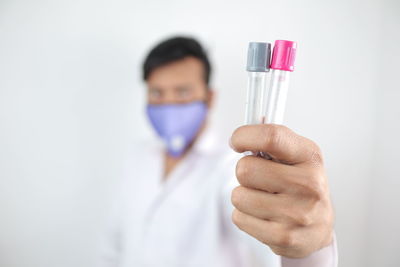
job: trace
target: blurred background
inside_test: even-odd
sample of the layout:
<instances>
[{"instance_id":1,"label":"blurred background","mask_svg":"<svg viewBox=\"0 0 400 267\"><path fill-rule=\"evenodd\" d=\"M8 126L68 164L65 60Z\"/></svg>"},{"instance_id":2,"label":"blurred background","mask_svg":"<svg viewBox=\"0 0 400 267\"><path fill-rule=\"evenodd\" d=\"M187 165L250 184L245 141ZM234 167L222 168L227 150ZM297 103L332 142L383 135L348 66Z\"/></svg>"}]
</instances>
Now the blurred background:
<instances>
[{"instance_id":1,"label":"blurred background","mask_svg":"<svg viewBox=\"0 0 400 267\"><path fill-rule=\"evenodd\" d=\"M217 101L213 114L213 127L228 138L233 130L243 122L246 81L245 63L248 41L296 40L299 44L298 55L287 102L286 125L299 133L316 141L323 149L336 211L336 229L339 245L339 267L400 266L400 195L398 191L400 184L399 156L400 146L400 87L399 82L400 2L396 0L278 1L217 1L213 0L191 1L177 0L161 1L97 1L91 0L49 1L0 0L0 267L46 267L89 266L93 263L96 238L109 205L111 189L121 177L121 167L127 151L127 145L152 133L144 115L145 87L141 79L141 65L145 55L155 43L173 35L184 35L198 38L209 52L214 68L212 84L217 93Z\"/></svg>"}]
</instances>

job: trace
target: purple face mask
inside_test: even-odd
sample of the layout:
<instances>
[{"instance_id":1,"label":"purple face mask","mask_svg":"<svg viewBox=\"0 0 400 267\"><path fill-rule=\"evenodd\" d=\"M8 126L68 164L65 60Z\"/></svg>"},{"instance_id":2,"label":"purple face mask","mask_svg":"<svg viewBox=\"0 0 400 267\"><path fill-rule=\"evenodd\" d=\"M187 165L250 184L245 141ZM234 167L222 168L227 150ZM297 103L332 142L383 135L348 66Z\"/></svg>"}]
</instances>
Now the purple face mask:
<instances>
[{"instance_id":1,"label":"purple face mask","mask_svg":"<svg viewBox=\"0 0 400 267\"><path fill-rule=\"evenodd\" d=\"M175 104L153 105L149 104L147 107L147 114L152 125L158 134L163 140L166 145L169 154L174 157L178 157L183 154L188 145L191 143L199 130L206 116L207 110L206 104L200 100L186 104Z\"/></svg>"}]
</instances>

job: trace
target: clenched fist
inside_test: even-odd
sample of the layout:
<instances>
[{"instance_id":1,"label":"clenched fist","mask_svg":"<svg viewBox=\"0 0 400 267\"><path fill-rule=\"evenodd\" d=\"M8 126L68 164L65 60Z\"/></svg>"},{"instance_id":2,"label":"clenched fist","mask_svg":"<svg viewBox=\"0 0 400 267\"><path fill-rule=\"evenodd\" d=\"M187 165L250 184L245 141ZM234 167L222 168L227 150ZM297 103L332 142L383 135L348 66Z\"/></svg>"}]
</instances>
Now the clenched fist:
<instances>
[{"instance_id":1,"label":"clenched fist","mask_svg":"<svg viewBox=\"0 0 400 267\"><path fill-rule=\"evenodd\" d=\"M240 185L232 191L232 202L235 208L232 215L233 222L241 229L270 247L276 254L291 258L302 258L332 243L334 213L332 208L322 155L319 147L312 141L295 133L285 126L271 124L242 126L236 129L231 138L231 146L236 152L257 151L270 155L272 160L257 156L245 156L238 161L236 168L236 175Z\"/></svg>"}]
</instances>

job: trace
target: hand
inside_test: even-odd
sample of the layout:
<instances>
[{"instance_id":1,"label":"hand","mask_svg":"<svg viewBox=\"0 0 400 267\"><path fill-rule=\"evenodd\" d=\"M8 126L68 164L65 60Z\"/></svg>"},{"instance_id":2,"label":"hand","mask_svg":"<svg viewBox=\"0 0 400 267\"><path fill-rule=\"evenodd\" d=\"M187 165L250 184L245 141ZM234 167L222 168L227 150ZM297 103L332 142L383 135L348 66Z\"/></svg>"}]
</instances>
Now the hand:
<instances>
[{"instance_id":1,"label":"hand","mask_svg":"<svg viewBox=\"0 0 400 267\"><path fill-rule=\"evenodd\" d=\"M298 135L285 126L271 124L242 126L236 129L231 138L231 146L236 152L255 151L264 152L271 156L272 160L254 156L245 156L238 161L236 168L236 175L240 185L232 191L232 202L235 207L232 216L232 220L239 228L268 246L278 255L293 258L302 258L332 243L334 213L330 199L328 185L320 149L313 141Z\"/></svg>"}]
</instances>

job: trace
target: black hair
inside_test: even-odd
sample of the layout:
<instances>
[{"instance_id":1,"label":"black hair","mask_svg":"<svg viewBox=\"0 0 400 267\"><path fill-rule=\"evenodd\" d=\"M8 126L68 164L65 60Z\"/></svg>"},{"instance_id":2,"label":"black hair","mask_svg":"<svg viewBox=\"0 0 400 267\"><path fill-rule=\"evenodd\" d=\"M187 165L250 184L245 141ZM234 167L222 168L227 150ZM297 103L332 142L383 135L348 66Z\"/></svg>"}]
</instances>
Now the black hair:
<instances>
[{"instance_id":1,"label":"black hair","mask_svg":"<svg viewBox=\"0 0 400 267\"><path fill-rule=\"evenodd\" d=\"M174 37L163 41L155 46L149 53L145 59L143 66L143 78L146 82L152 72L157 68L172 62L178 61L190 56L196 58L202 62L204 67L204 79L207 85L209 84L211 72L211 66L207 55L205 51L201 45L198 41L192 38L186 37Z\"/></svg>"}]
</instances>

